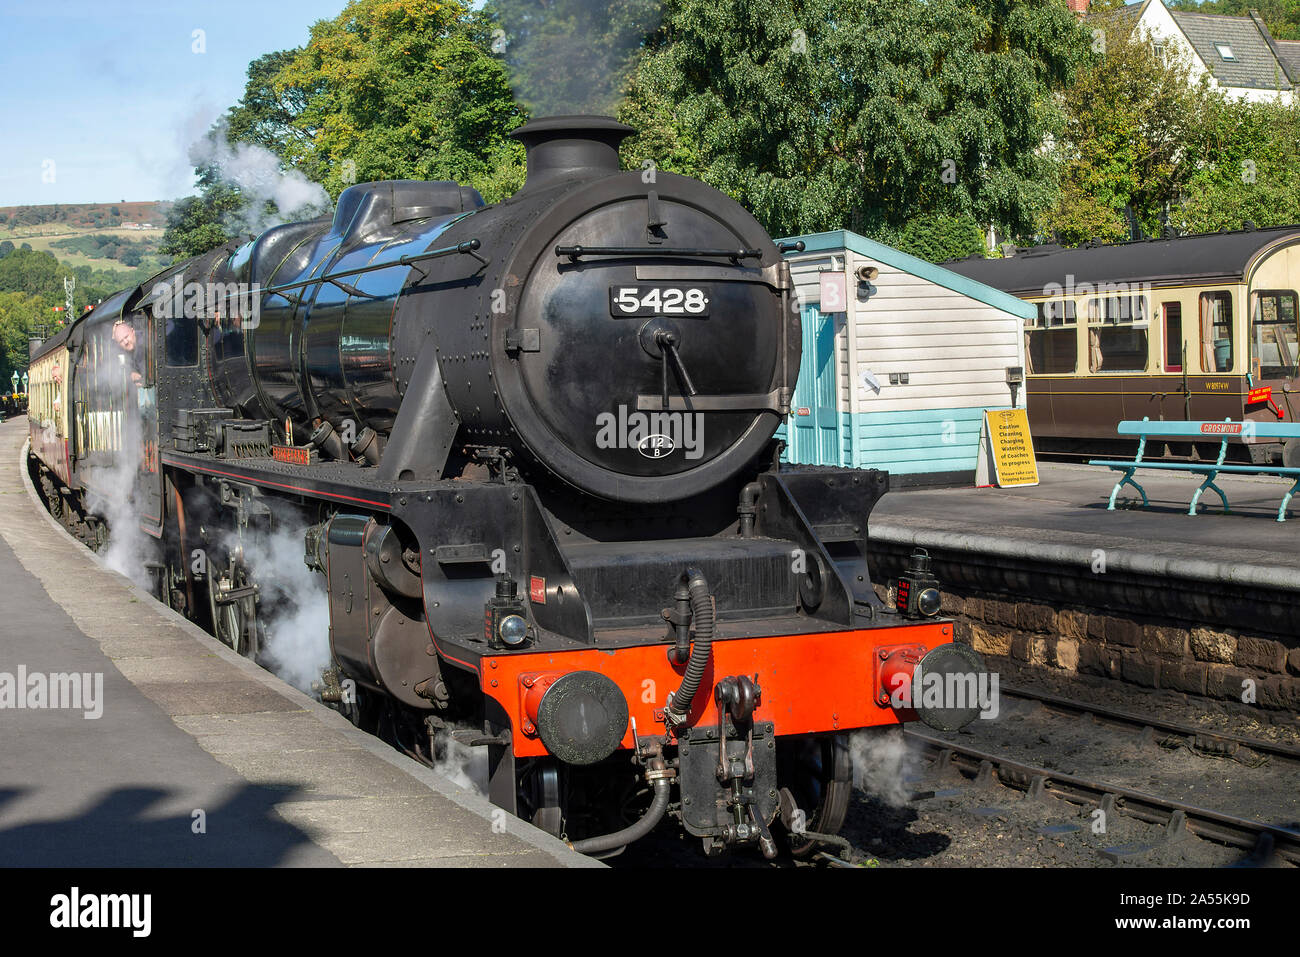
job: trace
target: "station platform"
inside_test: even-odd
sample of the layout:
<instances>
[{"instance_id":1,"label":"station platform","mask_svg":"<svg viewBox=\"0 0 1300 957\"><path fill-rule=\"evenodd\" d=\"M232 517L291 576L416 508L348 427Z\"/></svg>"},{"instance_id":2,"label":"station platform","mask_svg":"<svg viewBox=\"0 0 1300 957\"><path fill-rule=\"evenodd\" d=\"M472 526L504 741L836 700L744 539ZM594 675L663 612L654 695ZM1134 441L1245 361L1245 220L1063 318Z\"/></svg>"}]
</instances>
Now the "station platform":
<instances>
[{"instance_id":1,"label":"station platform","mask_svg":"<svg viewBox=\"0 0 1300 957\"><path fill-rule=\"evenodd\" d=\"M256 866L569 867L602 866L357 729L346 719L229 650L114 571L66 534L36 501L19 462L28 420L20 416L0 424L0 674L0 866ZM10 690L21 675L32 689L50 674L90 675L74 707L52 708L48 690L42 707L18 707Z\"/></svg>"},{"instance_id":2,"label":"station platform","mask_svg":"<svg viewBox=\"0 0 1300 957\"><path fill-rule=\"evenodd\" d=\"M1281 478L1222 475L1217 481L1227 494L1231 511L1224 515L1217 496L1207 492L1196 516L1187 515L1188 503L1201 480L1199 476L1143 469L1136 473L1150 500L1150 508L1133 507L1141 498L1126 487L1112 512L1106 506L1119 473L1083 464L1039 462L1040 485L1029 487L898 490L885 495L872 513L869 532L874 542L938 546L1023 556L1050 562L1095 563L1098 548L1105 552L1108 567L1155 572L1165 576L1300 588L1300 498L1296 499L1287 522L1276 522L1279 502L1292 483Z\"/></svg>"}]
</instances>

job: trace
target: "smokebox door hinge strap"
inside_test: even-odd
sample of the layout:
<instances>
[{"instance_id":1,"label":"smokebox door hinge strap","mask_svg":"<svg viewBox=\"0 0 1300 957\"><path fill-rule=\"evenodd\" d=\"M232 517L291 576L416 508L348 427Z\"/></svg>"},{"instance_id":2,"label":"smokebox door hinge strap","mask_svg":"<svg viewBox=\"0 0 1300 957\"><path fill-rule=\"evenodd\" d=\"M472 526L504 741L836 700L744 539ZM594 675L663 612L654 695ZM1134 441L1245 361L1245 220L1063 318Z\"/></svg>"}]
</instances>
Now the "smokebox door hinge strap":
<instances>
[{"instance_id":1,"label":"smokebox door hinge strap","mask_svg":"<svg viewBox=\"0 0 1300 957\"><path fill-rule=\"evenodd\" d=\"M662 243L666 237L664 228L667 224L667 220L663 216L657 191L652 190L647 193L647 238L649 243L654 244Z\"/></svg>"}]
</instances>

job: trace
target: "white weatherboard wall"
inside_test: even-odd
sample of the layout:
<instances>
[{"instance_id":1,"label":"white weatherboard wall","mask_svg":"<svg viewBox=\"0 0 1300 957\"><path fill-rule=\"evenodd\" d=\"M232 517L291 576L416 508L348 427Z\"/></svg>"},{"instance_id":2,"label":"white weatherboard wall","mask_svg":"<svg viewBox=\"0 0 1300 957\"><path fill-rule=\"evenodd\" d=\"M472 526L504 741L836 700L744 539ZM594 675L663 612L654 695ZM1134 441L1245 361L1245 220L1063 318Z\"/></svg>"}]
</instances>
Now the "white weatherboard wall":
<instances>
[{"instance_id":1,"label":"white weatherboard wall","mask_svg":"<svg viewBox=\"0 0 1300 957\"><path fill-rule=\"evenodd\" d=\"M803 464L834 464L885 469L897 475L974 472L984 410L1010 408L1010 392L1006 382L1008 367L1024 367L1023 321L1033 313L1033 307L1001 292L847 231L802 236L808 250L787 256L804 311L804 322L817 321L821 271L833 269L845 273L849 302L847 311L833 314L839 444L839 463L810 453L808 443L791 442L791 460ZM806 404L812 370L806 345L796 405ZM880 273L867 287L858 282L855 271L863 265L876 267ZM863 384L863 371L873 373L881 389L878 394ZM907 373L908 384L890 384L890 373ZM1024 407L1023 385L1017 396L1017 406Z\"/></svg>"}]
</instances>

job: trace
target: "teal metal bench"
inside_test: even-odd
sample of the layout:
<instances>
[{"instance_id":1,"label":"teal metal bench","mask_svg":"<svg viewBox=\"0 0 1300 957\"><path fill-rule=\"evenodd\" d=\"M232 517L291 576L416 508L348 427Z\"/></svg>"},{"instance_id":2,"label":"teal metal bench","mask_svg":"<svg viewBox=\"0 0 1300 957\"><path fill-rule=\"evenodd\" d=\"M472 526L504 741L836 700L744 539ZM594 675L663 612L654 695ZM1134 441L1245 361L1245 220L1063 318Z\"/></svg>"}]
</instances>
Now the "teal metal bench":
<instances>
[{"instance_id":1,"label":"teal metal bench","mask_svg":"<svg viewBox=\"0 0 1300 957\"><path fill-rule=\"evenodd\" d=\"M1146 493L1132 476L1138 468L1189 472L1206 477L1191 499L1188 515L1196 515L1199 500L1205 489L1211 489L1219 495L1225 513L1230 511L1226 495L1214 482L1220 474L1256 474L1275 475L1293 480L1292 485L1283 497L1279 508L1277 521L1284 522L1290 500L1300 488L1300 468L1266 465L1246 465L1224 464L1229 442L1244 436L1300 440L1300 423L1241 421L1152 421L1145 418L1141 421L1121 421L1117 429L1120 436L1138 436L1140 440L1137 455L1133 460L1090 460L1089 465L1102 466L1124 473L1110 495L1108 510L1114 510L1118 493L1125 484L1130 485L1141 494L1144 507L1150 505ZM1148 437L1160 440L1183 439L1205 440L1222 439L1215 463L1192 462L1156 462L1142 461Z\"/></svg>"}]
</instances>

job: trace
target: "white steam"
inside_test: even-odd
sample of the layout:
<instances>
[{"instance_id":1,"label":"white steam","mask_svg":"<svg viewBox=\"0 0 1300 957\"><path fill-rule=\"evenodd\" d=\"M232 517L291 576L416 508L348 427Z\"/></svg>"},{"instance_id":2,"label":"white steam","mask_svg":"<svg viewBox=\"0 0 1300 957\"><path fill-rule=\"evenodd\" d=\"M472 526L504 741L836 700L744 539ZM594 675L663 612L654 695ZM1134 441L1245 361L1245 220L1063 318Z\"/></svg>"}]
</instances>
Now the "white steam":
<instances>
[{"instance_id":1,"label":"white steam","mask_svg":"<svg viewBox=\"0 0 1300 957\"><path fill-rule=\"evenodd\" d=\"M882 733L878 731L860 731L850 735L850 746L854 784L867 793L894 807L904 806L912 795L905 781L911 777L915 766L915 754L906 742L900 729L893 728Z\"/></svg>"},{"instance_id":2,"label":"white steam","mask_svg":"<svg viewBox=\"0 0 1300 957\"><path fill-rule=\"evenodd\" d=\"M434 757L434 770L448 779L459 787L485 795L488 793L489 771L487 747L472 748L458 742L449 736L439 736Z\"/></svg>"},{"instance_id":3,"label":"white steam","mask_svg":"<svg viewBox=\"0 0 1300 957\"><path fill-rule=\"evenodd\" d=\"M324 577L308 568L304 561L305 528L292 529L281 527L266 535L247 536L242 541L244 557L251 579L261 587L258 617L266 632L266 641L260 661L280 678L302 691L312 693L312 685L331 664L328 602ZM240 541L232 538L226 545L232 552L239 546Z\"/></svg>"},{"instance_id":4,"label":"white steam","mask_svg":"<svg viewBox=\"0 0 1300 957\"><path fill-rule=\"evenodd\" d=\"M133 379L136 363L132 354L112 346L100 361L92 366L95 376L94 393L107 398L106 410L90 414L95 435L94 446L107 452L112 464L87 465L83 474L88 512L99 516L106 522L109 532L107 547L100 553L106 565L147 589L152 585L146 563L154 551L152 542L139 526L140 518L145 512L139 485L139 467L144 451L144 413L152 414L154 389L141 389ZM157 475L144 476L146 481L158 481Z\"/></svg>"},{"instance_id":5,"label":"white steam","mask_svg":"<svg viewBox=\"0 0 1300 957\"><path fill-rule=\"evenodd\" d=\"M185 126L191 138L186 150L191 163L196 167L212 167L218 171L220 179L237 187L243 202L239 209L225 216L222 224L235 233L259 233L272 226L295 219L309 219L329 211L332 205L325 189L295 169L285 169L279 157L260 145L245 143L230 143L227 138L227 126L223 119L212 124L203 120L212 114L204 107ZM204 130L200 135L193 135L196 129Z\"/></svg>"}]
</instances>

